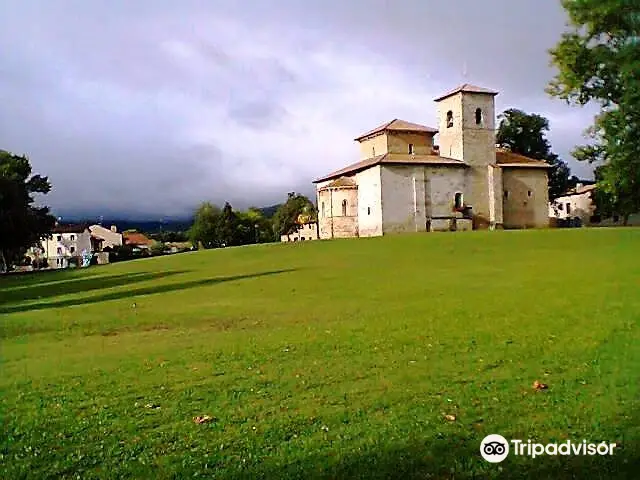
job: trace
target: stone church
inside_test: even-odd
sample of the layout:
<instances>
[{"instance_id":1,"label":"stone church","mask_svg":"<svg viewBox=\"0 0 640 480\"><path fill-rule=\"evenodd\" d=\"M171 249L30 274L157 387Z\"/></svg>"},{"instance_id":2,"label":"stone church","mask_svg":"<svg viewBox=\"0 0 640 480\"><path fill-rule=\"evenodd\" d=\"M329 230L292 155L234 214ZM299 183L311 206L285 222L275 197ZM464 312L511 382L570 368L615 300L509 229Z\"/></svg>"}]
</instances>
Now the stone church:
<instances>
[{"instance_id":1,"label":"stone church","mask_svg":"<svg viewBox=\"0 0 640 480\"><path fill-rule=\"evenodd\" d=\"M318 212L319 238L380 236L387 233L498 228L538 228L548 226L548 178L549 164L522 156L496 147L495 91L466 84L436 98L438 129L395 119L355 138L360 145L360 161L315 180ZM438 145L433 141L437 133Z\"/></svg>"}]
</instances>

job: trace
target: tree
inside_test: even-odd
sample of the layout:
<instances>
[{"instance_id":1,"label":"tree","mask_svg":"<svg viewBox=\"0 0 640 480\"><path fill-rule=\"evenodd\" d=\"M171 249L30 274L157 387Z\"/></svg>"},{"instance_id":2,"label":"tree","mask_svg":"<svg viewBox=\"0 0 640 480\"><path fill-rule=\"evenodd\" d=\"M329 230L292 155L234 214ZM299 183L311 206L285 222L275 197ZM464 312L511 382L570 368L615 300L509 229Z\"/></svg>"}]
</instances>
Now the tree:
<instances>
[{"instance_id":1,"label":"tree","mask_svg":"<svg viewBox=\"0 0 640 480\"><path fill-rule=\"evenodd\" d=\"M274 233L278 238L282 235L287 235L295 231L299 227L298 219L301 215L305 216L308 221L316 221L317 218L316 209L312 202L306 196L290 192L286 201L277 211L273 218L273 225Z\"/></svg>"},{"instance_id":2,"label":"tree","mask_svg":"<svg viewBox=\"0 0 640 480\"><path fill-rule=\"evenodd\" d=\"M563 34L560 41L549 53L558 72L547 88L548 93L571 104L583 106L591 102L599 104L602 110L587 133L590 142L586 145L577 147L573 153L576 159L600 164L598 189L610 196L611 203L623 217L626 225L629 214L640 210L640 103L640 2L636 0L562 0L562 4L569 17L570 30Z\"/></svg>"},{"instance_id":3,"label":"tree","mask_svg":"<svg viewBox=\"0 0 640 480\"><path fill-rule=\"evenodd\" d=\"M259 208L251 207L245 212L237 212L238 221L237 226L237 234L241 244L264 243L273 241L273 232L272 225L269 219L265 218Z\"/></svg>"},{"instance_id":4,"label":"tree","mask_svg":"<svg viewBox=\"0 0 640 480\"><path fill-rule=\"evenodd\" d=\"M221 242L225 246L230 246L239 245L240 243L237 230L238 224L238 219L236 213L234 212L230 203L226 202L221 213L219 227L219 234Z\"/></svg>"},{"instance_id":5,"label":"tree","mask_svg":"<svg viewBox=\"0 0 640 480\"><path fill-rule=\"evenodd\" d=\"M193 224L189 231L189 239L196 248L201 245L205 248L214 248L222 246L219 233L219 228L221 217L221 212L219 208L208 202L203 202L195 212Z\"/></svg>"},{"instance_id":6,"label":"tree","mask_svg":"<svg viewBox=\"0 0 640 480\"><path fill-rule=\"evenodd\" d=\"M535 159L545 161L554 166L549 173L549 198L552 200L563 194L570 187L570 170L567 164L552 152L550 143L546 138L546 134L549 130L549 120L539 114L529 114L517 109L508 109L499 116L500 122L497 137L497 143L504 148L508 148L514 152Z\"/></svg>"},{"instance_id":7,"label":"tree","mask_svg":"<svg viewBox=\"0 0 640 480\"><path fill-rule=\"evenodd\" d=\"M37 244L40 239L49 235L55 224L55 219L49 212L49 207L35 207L34 194L47 194L51 188L48 178L32 173L32 167L27 157L15 155L0 149L0 233L0 272L6 271L9 265L20 259L28 248Z\"/></svg>"}]
</instances>

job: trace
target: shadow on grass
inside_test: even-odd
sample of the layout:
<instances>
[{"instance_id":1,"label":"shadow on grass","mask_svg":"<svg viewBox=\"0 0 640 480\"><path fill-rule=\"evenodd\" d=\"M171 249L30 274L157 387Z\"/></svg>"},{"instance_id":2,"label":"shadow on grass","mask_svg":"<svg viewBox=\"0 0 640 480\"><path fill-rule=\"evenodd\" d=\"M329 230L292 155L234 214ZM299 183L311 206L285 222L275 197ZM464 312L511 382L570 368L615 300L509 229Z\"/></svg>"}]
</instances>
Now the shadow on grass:
<instances>
[{"instance_id":1,"label":"shadow on grass","mask_svg":"<svg viewBox=\"0 0 640 480\"><path fill-rule=\"evenodd\" d=\"M56 281L16 287L12 289L0 290L0 305L4 305L9 304L42 299L80 293L125 285L138 282L163 278L183 273L187 273L187 271L171 271L167 272L146 272L106 276L102 275L98 276L92 276L63 279Z\"/></svg>"},{"instance_id":2,"label":"shadow on grass","mask_svg":"<svg viewBox=\"0 0 640 480\"><path fill-rule=\"evenodd\" d=\"M450 438L436 441L431 444L414 444L356 456L344 461L333 461L330 457L306 459L303 463L293 464L278 468L262 465L254 471L248 471L232 478L261 478L342 479L490 479L502 480L535 478L544 479L637 479L640 466L640 456L637 447L619 452L613 456L543 456L524 460L511 454L503 463L493 464L485 462L479 452L479 443Z\"/></svg>"},{"instance_id":3,"label":"shadow on grass","mask_svg":"<svg viewBox=\"0 0 640 480\"><path fill-rule=\"evenodd\" d=\"M284 269L259 273L222 277L217 277L184 282L122 290L105 294L75 299L64 300L53 302L31 304L0 307L0 314L35 311L48 309L90 304L139 296L144 295L149 295L183 290L226 282L260 277L295 271L295 269Z\"/></svg>"}]
</instances>

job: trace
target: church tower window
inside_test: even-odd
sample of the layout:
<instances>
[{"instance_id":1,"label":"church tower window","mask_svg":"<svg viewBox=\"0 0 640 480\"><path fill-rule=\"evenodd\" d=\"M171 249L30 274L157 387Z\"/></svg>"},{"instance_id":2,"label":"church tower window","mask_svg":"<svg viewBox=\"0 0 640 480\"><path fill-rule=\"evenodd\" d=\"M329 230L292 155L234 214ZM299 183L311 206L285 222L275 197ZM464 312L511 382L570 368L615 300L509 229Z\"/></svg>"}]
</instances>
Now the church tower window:
<instances>
[{"instance_id":1,"label":"church tower window","mask_svg":"<svg viewBox=\"0 0 640 480\"><path fill-rule=\"evenodd\" d=\"M475 119L476 125L481 125L482 123L483 117L481 108L477 108L475 112Z\"/></svg>"},{"instance_id":2,"label":"church tower window","mask_svg":"<svg viewBox=\"0 0 640 480\"><path fill-rule=\"evenodd\" d=\"M450 109L447 113L447 128L449 128L453 127L453 113Z\"/></svg>"},{"instance_id":3,"label":"church tower window","mask_svg":"<svg viewBox=\"0 0 640 480\"><path fill-rule=\"evenodd\" d=\"M346 216L347 214L347 201L346 199L342 201L342 216Z\"/></svg>"}]
</instances>

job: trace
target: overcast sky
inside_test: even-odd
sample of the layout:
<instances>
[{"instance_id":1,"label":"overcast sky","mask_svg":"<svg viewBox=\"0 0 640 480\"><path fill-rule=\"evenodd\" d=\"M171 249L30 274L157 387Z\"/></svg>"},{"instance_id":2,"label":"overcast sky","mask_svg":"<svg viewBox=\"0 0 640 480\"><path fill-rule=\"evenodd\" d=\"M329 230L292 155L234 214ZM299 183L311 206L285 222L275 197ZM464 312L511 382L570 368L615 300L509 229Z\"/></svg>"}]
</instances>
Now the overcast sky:
<instances>
[{"instance_id":1,"label":"overcast sky","mask_svg":"<svg viewBox=\"0 0 640 480\"><path fill-rule=\"evenodd\" d=\"M552 145L579 176L590 176L589 167L570 160L569 150L583 140L582 132L591 122L595 110L569 107L543 93L552 74L548 53L564 29L565 18L557 0L301 0L227 1L99 0L57 1L4 0L0 2L0 148L29 155L36 171L49 176L54 186L46 201L60 214L125 212L155 217L187 214L201 201L230 202L237 208L281 202L289 191L313 192L312 179L358 160L357 135L393 118L436 126L434 97L464 82L498 90L497 111L515 107L550 118Z\"/></svg>"}]
</instances>

